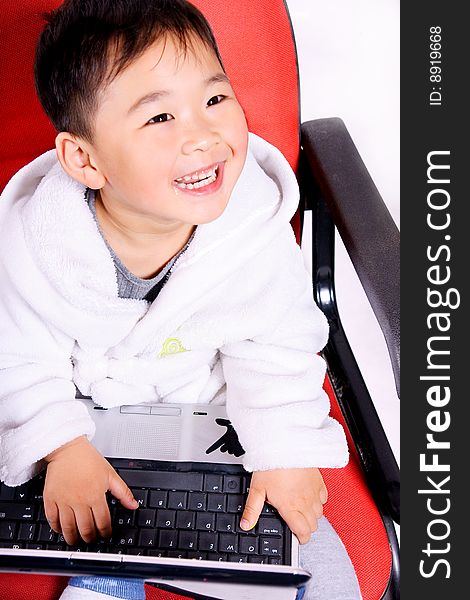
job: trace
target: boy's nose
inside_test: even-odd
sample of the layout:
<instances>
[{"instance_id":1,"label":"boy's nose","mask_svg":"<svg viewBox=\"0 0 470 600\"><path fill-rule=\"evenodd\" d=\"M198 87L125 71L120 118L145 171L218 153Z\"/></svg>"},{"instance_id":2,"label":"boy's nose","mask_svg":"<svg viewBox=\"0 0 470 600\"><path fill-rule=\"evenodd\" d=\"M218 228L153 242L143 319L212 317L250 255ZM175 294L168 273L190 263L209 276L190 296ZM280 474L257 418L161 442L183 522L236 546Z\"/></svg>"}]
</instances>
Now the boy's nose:
<instances>
[{"instance_id":1,"label":"boy's nose","mask_svg":"<svg viewBox=\"0 0 470 600\"><path fill-rule=\"evenodd\" d=\"M195 130L189 133L183 143L182 148L183 154L189 154L199 150L204 152L210 149L221 141L220 135L207 129L202 129L200 130Z\"/></svg>"}]
</instances>

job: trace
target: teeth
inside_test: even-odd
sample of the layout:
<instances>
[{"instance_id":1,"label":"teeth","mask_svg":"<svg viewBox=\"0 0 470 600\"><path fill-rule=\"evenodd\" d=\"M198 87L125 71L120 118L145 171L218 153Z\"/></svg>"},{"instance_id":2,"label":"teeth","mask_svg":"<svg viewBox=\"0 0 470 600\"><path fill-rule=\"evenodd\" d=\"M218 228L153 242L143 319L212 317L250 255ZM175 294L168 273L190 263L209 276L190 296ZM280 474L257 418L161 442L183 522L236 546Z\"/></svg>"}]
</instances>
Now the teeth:
<instances>
[{"instance_id":1,"label":"teeth","mask_svg":"<svg viewBox=\"0 0 470 600\"><path fill-rule=\"evenodd\" d=\"M189 190L202 188L207 186L214 182L217 178L218 166L216 166L211 169L207 171L201 171L194 175L190 176L189 175L179 178L175 180L177 187L181 189L189 189Z\"/></svg>"},{"instance_id":2,"label":"teeth","mask_svg":"<svg viewBox=\"0 0 470 600\"><path fill-rule=\"evenodd\" d=\"M176 183L181 183L196 182L202 179L216 175L217 166L215 166L210 169L205 171L196 172L195 174L191 175L186 175L182 177L175 179Z\"/></svg>"}]
</instances>

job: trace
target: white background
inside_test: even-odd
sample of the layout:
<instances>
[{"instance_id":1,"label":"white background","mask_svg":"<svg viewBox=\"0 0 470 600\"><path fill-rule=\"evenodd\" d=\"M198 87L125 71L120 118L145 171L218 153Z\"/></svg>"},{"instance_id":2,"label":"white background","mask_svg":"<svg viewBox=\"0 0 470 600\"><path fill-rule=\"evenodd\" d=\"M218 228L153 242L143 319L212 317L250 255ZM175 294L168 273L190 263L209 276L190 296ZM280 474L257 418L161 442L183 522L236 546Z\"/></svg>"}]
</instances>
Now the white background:
<instances>
[{"instance_id":1,"label":"white background","mask_svg":"<svg viewBox=\"0 0 470 600\"><path fill-rule=\"evenodd\" d=\"M343 119L371 175L395 221L399 226L399 0L287 0L294 29L299 60L301 88L301 121L326 117L339 117ZM395 455L399 462L399 403L384 338L340 240L338 240L336 254L336 287L339 310L345 330L370 392Z\"/></svg>"}]
</instances>

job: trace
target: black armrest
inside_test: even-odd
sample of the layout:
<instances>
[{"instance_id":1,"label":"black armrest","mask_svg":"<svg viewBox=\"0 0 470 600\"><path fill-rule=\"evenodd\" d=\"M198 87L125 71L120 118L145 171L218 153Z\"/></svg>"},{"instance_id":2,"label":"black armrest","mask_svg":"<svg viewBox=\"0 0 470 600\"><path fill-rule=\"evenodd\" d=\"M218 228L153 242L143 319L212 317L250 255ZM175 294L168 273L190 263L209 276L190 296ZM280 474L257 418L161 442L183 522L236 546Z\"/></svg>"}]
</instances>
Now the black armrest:
<instances>
[{"instance_id":1,"label":"black armrest","mask_svg":"<svg viewBox=\"0 0 470 600\"><path fill-rule=\"evenodd\" d=\"M399 469L376 410L344 331L336 302L334 279L335 228L339 229L370 299L388 342L397 381L399 376L398 246L398 231L389 214L342 122L338 119L323 119L301 125L302 143L299 178L304 206L312 208L312 275L315 300L328 318L330 329L329 342L322 352L328 365L328 373L338 402L353 440L370 489L384 519L388 516L400 523L400 482Z\"/></svg>"},{"instance_id":2,"label":"black armrest","mask_svg":"<svg viewBox=\"0 0 470 600\"><path fill-rule=\"evenodd\" d=\"M399 232L363 162L342 120L338 118L312 120L301 125L301 143L317 184L332 216L385 337L395 378L396 387L399 395L400 356L399 257Z\"/></svg>"}]
</instances>

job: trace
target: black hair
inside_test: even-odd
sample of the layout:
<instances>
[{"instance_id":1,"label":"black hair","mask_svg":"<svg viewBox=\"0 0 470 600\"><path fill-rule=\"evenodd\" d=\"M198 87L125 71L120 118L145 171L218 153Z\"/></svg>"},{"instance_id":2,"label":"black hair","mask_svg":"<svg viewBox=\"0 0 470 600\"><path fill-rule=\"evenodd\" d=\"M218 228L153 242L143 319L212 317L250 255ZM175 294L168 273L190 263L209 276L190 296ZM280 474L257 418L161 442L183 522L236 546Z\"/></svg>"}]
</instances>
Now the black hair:
<instances>
[{"instance_id":1,"label":"black hair","mask_svg":"<svg viewBox=\"0 0 470 600\"><path fill-rule=\"evenodd\" d=\"M99 95L112 80L157 41L170 37L175 40L184 56L196 37L215 53L223 69L223 65L213 33L206 19L198 9L185 0L66 0L58 9L44 15L47 22L37 43L34 71L36 89L41 104L57 131L65 131L92 142L94 129L94 116L98 107Z\"/></svg>"}]
</instances>

